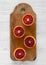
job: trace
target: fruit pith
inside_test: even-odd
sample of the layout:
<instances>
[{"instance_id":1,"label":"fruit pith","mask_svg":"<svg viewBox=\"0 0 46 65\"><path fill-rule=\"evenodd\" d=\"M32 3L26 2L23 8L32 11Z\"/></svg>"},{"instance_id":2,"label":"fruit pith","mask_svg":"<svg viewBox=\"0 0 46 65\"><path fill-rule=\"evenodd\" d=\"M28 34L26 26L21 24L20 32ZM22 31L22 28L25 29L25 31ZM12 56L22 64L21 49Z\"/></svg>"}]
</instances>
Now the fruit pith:
<instances>
[{"instance_id":1,"label":"fruit pith","mask_svg":"<svg viewBox=\"0 0 46 65\"><path fill-rule=\"evenodd\" d=\"M16 50L15 48L14 55L15 59L18 60L23 60L26 54L25 50L22 48L17 48Z\"/></svg>"},{"instance_id":2,"label":"fruit pith","mask_svg":"<svg viewBox=\"0 0 46 65\"><path fill-rule=\"evenodd\" d=\"M32 25L34 21L32 20L34 20L32 15L31 14L27 14L22 17L22 21L24 25L28 26Z\"/></svg>"},{"instance_id":3,"label":"fruit pith","mask_svg":"<svg viewBox=\"0 0 46 65\"><path fill-rule=\"evenodd\" d=\"M24 45L28 48L32 48L35 44L35 38L32 36L28 36L26 37L25 37L24 41Z\"/></svg>"},{"instance_id":4,"label":"fruit pith","mask_svg":"<svg viewBox=\"0 0 46 65\"><path fill-rule=\"evenodd\" d=\"M16 26L15 28L14 26L13 32L14 36L18 38L19 38L23 37L25 32L23 27L21 26Z\"/></svg>"}]
</instances>

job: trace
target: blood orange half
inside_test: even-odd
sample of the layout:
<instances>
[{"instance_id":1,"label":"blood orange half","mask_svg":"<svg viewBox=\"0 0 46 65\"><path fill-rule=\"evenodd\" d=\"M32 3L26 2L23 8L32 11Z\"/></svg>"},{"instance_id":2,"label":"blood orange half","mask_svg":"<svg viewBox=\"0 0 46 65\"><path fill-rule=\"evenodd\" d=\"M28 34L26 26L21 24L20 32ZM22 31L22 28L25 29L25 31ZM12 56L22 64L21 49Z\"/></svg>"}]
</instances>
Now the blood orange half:
<instances>
[{"instance_id":1,"label":"blood orange half","mask_svg":"<svg viewBox=\"0 0 46 65\"><path fill-rule=\"evenodd\" d=\"M14 58L17 60L23 60L24 59L26 55L26 51L22 48L16 48L14 51Z\"/></svg>"},{"instance_id":2,"label":"blood orange half","mask_svg":"<svg viewBox=\"0 0 46 65\"><path fill-rule=\"evenodd\" d=\"M34 18L32 14L25 14L22 18L22 23L27 26L31 26L33 24L34 20Z\"/></svg>"},{"instance_id":3,"label":"blood orange half","mask_svg":"<svg viewBox=\"0 0 46 65\"><path fill-rule=\"evenodd\" d=\"M14 26L13 32L14 36L18 38L20 38L24 36L25 31L23 27L21 26L16 26L15 28Z\"/></svg>"},{"instance_id":4,"label":"blood orange half","mask_svg":"<svg viewBox=\"0 0 46 65\"><path fill-rule=\"evenodd\" d=\"M24 43L25 47L29 48L33 48L34 47L36 42L34 37L32 36L26 36L24 40Z\"/></svg>"}]
</instances>

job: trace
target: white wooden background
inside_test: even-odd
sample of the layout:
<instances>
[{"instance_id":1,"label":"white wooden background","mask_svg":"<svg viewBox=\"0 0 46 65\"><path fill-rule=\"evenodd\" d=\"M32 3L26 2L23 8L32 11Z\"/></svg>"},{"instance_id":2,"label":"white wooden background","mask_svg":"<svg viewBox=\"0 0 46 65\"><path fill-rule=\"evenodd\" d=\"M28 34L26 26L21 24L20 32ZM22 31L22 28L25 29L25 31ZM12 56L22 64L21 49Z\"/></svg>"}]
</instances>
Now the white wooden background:
<instances>
[{"instance_id":1,"label":"white wooden background","mask_svg":"<svg viewBox=\"0 0 46 65\"><path fill-rule=\"evenodd\" d=\"M20 65L46 65L46 0L0 0L0 65L17 65L15 64ZM30 4L35 12L36 12L37 16L37 57L35 61L31 62L28 61L24 62L18 62L20 61L16 62L12 61L10 58L10 52L9 54L10 50L10 44L9 40L10 42L9 34L10 30L9 32L10 28L10 14L13 10L15 6L19 3L20 3L23 2Z\"/></svg>"}]
</instances>

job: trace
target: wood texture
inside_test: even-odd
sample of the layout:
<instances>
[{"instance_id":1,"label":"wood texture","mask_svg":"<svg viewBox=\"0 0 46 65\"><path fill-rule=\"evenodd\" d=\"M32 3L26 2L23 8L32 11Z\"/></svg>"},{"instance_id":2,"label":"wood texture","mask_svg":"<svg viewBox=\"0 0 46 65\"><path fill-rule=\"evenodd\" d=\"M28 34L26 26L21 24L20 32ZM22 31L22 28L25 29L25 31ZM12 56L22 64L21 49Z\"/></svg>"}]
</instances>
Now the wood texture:
<instances>
[{"instance_id":1,"label":"wood texture","mask_svg":"<svg viewBox=\"0 0 46 65\"><path fill-rule=\"evenodd\" d=\"M25 60L32 61L30 60L35 60L36 56L36 45L31 49L27 49L23 44L23 40L25 37L25 36L30 35L32 35L36 40L36 15L32 9L33 8L29 5L24 3L20 4L19 5L15 7L14 11L10 14L10 55L13 60L16 60L13 55L13 52L16 48L21 47L25 49L27 54L24 60L25 62ZM25 14L32 14L34 17L34 22L29 28L22 24L22 20L21 20L23 15ZM16 38L15 36L14 38L13 32L13 28L18 25L23 26L25 29L25 33L24 38L23 36L21 39ZM24 7L25 11L23 14L22 10Z\"/></svg>"}]
</instances>

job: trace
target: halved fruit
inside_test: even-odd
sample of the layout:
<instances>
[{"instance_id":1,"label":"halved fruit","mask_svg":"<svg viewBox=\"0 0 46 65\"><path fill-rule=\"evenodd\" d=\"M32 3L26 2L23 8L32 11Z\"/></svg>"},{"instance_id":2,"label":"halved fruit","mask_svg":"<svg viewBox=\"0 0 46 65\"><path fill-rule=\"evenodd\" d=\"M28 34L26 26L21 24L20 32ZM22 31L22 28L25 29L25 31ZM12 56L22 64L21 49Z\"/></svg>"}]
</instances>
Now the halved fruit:
<instances>
[{"instance_id":1,"label":"halved fruit","mask_svg":"<svg viewBox=\"0 0 46 65\"><path fill-rule=\"evenodd\" d=\"M22 18L22 23L27 26L31 26L33 24L34 20L34 18L32 14L25 14Z\"/></svg>"},{"instance_id":2,"label":"halved fruit","mask_svg":"<svg viewBox=\"0 0 46 65\"><path fill-rule=\"evenodd\" d=\"M13 33L15 37L20 38L24 36L25 32L24 28L21 26L15 26L13 30Z\"/></svg>"},{"instance_id":3,"label":"halved fruit","mask_svg":"<svg viewBox=\"0 0 46 65\"><path fill-rule=\"evenodd\" d=\"M34 37L32 36L26 36L24 40L24 43L25 47L29 48L33 48L34 47L36 42Z\"/></svg>"},{"instance_id":4,"label":"halved fruit","mask_svg":"<svg viewBox=\"0 0 46 65\"><path fill-rule=\"evenodd\" d=\"M14 53L14 58L17 60L23 60L24 59L26 55L26 51L22 48L17 48L15 49L13 55Z\"/></svg>"}]
</instances>

